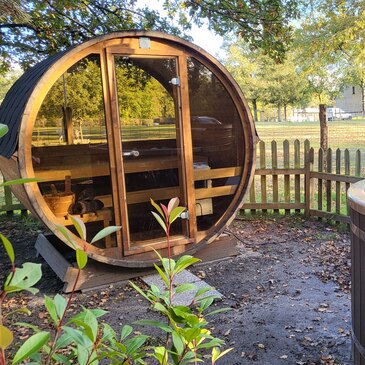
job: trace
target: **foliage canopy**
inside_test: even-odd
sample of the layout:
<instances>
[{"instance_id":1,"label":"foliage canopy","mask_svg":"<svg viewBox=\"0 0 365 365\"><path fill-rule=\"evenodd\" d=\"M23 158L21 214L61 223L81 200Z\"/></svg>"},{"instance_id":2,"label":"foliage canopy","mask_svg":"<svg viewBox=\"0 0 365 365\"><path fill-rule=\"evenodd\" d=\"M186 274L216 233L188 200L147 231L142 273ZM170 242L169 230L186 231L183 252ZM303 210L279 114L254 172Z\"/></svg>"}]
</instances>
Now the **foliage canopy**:
<instances>
[{"instance_id":1,"label":"foliage canopy","mask_svg":"<svg viewBox=\"0 0 365 365\"><path fill-rule=\"evenodd\" d=\"M291 39L292 29L289 21L298 15L296 0L260 0L252 2L247 2L240 0L231 2L212 0L197 0L193 1L173 0L163 0L164 13L145 6L140 6L136 0L38 0L15 2L13 7L5 8L6 1L0 0L0 8L4 9L3 15L0 19L0 54L3 60L3 69L9 66L12 59L16 59L25 68L47 56L96 36L114 31L135 29L158 30L188 38L186 31L190 29L193 21L200 26L204 20L208 19L209 27L221 35L233 31L244 39L253 47L259 47L275 59L281 59L285 52ZM18 10L23 9L23 13Z\"/></svg>"}]
</instances>

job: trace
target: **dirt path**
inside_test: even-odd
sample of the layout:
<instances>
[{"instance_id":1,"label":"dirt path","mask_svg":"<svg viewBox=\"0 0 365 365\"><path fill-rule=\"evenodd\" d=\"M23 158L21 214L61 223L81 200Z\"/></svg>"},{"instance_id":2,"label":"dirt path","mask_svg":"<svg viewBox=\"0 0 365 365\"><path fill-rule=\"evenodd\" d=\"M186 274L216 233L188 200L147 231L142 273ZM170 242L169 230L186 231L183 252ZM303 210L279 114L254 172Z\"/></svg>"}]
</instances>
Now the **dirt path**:
<instances>
[{"instance_id":1,"label":"dirt path","mask_svg":"<svg viewBox=\"0 0 365 365\"><path fill-rule=\"evenodd\" d=\"M240 256L222 262L203 265L193 269L194 273L203 277L207 283L217 288L225 297L216 307L231 307L230 312L215 316L211 322L215 335L225 339L227 346L235 348L220 362L231 365L259 364L264 365L289 364L351 364L350 358L351 352L350 326L351 308L349 288L349 258L350 244L349 235L336 228L317 221L308 221L293 216L250 220L236 220L227 232L237 238ZM77 303L112 310L104 319L116 327L146 317L152 318L154 314L147 305L128 285L116 284L105 289L77 295ZM34 257L33 244L40 228L33 224L26 224L15 219L7 223L5 216L0 216L1 232L11 239L18 254L19 261L43 261ZM44 275L39 287L42 293L55 294L61 290L62 285L47 266L43 264ZM34 298L28 296L23 300L33 309L33 317L39 323L48 326L47 318L41 305L42 300L40 295ZM0 262L0 278L4 276L8 266L1 251ZM22 342L30 333L23 330L17 337ZM11 299L9 305L19 305L19 299ZM149 328L136 328L148 333Z\"/></svg>"}]
</instances>

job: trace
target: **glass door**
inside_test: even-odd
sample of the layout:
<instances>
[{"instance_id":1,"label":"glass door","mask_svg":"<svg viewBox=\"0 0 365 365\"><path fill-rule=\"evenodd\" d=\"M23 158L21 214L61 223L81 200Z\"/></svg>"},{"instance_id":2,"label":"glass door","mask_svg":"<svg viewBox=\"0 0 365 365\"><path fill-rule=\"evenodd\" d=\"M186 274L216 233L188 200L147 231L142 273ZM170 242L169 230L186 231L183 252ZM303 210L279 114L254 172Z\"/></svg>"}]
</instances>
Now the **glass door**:
<instances>
[{"instance_id":1,"label":"glass door","mask_svg":"<svg viewBox=\"0 0 365 365\"><path fill-rule=\"evenodd\" d=\"M149 199L166 204L172 197L179 197L182 205L186 204L186 188L184 167L184 153L182 147L179 79L178 75L177 58L171 57L113 55L115 106L114 118L118 117L118 130L112 132L120 137L121 150L122 184L123 190L119 195L120 214L123 227L123 250L125 255L145 252L154 249L164 248L166 244L165 233L151 213L152 207ZM172 245L185 244L191 242L189 238L188 220L178 219L172 227Z\"/></svg>"}]
</instances>

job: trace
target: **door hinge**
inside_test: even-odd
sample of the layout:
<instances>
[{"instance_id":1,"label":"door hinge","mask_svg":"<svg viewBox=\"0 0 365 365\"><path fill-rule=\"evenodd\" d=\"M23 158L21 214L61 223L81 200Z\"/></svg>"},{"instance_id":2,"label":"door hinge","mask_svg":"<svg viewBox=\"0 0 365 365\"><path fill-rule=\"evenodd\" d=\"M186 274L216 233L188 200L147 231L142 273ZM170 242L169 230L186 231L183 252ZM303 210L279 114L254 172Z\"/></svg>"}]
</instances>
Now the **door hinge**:
<instances>
[{"instance_id":1,"label":"door hinge","mask_svg":"<svg viewBox=\"0 0 365 365\"><path fill-rule=\"evenodd\" d=\"M180 79L179 77L175 77L171 79L170 82L172 85L176 86L180 86Z\"/></svg>"},{"instance_id":2,"label":"door hinge","mask_svg":"<svg viewBox=\"0 0 365 365\"><path fill-rule=\"evenodd\" d=\"M189 218L189 213L186 209L186 211L184 211L180 214L180 218L183 219L188 220Z\"/></svg>"}]
</instances>

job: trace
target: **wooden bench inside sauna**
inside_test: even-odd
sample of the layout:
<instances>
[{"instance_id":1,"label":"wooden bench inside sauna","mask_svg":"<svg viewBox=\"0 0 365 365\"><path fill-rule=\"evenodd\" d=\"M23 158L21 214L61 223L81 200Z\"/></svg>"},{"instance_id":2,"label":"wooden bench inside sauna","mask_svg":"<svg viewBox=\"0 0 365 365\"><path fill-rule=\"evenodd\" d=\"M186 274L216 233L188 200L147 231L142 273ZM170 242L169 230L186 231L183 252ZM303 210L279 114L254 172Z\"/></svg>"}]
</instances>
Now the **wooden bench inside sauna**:
<instances>
[{"instance_id":1,"label":"wooden bench inside sauna","mask_svg":"<svg viewBox=\"0 0 365 365\"><path fill-rule=\"evenodd\" d=\"M80 246L84 243L76 236L68 215L77 215L85 221L90 237L106 225L121 225L121 231L102 241L88 247L89 256L99 261L121 266L148 266L156 259L154 249L164 254L167 248L164 234L151 214L150 198L163 203L176 196L187 209L183 217L174 224L172 235L172 248L175 255L194 251L213 241L234 217L241 204L252 178L254 163L255 132L251 115L241 91L227 72L214 58L199 48L178 38L157 32L120 32L99 37L43 61L27 71L10 90L0 108L0 122L9 125L10 133L0 141L0 166L6 179L18 177L37 177L42 181L15 187L14 192L30 211L41 219L59 238L63 240L55 225L65 225Z\"/></svg>"}]
</instances>

